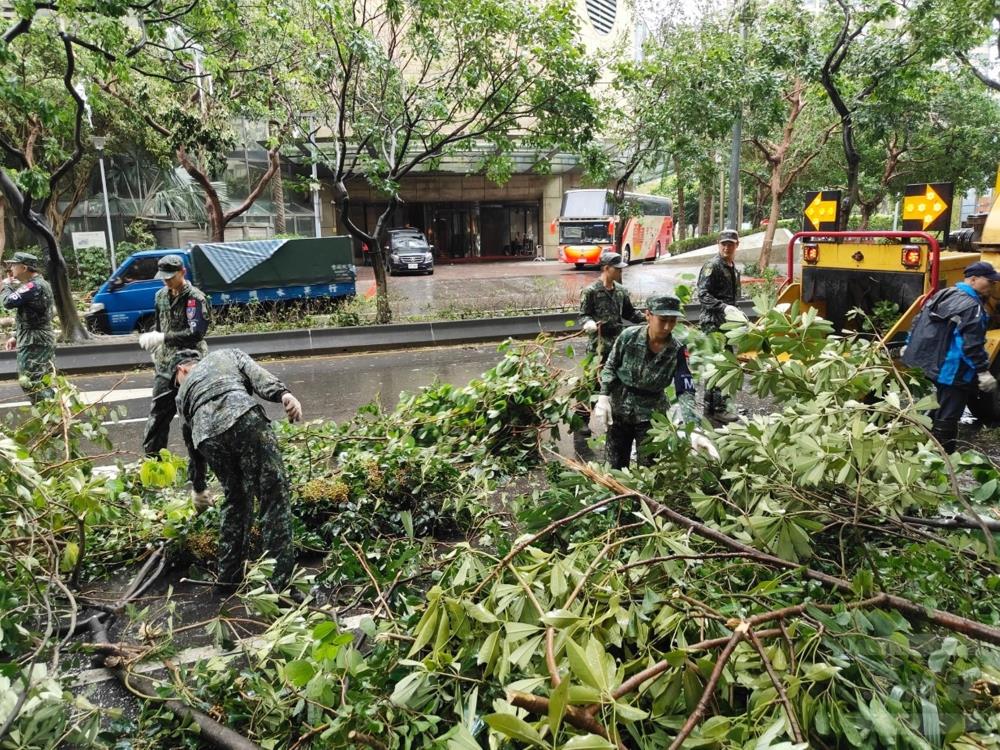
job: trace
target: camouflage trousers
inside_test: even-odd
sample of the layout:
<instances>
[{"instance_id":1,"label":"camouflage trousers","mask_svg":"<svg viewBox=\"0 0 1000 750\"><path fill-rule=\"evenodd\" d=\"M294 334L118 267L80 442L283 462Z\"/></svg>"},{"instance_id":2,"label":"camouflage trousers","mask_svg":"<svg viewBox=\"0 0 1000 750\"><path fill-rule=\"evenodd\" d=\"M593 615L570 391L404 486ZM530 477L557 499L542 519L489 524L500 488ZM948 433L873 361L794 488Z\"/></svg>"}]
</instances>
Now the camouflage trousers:
<instances>
[{"instance_id":1,"label":"camouflage trousers","mask_svg":"<svg viewBox=\"0 0 1000 750\"><path fill-rule=\"evenodd\" d=\"M709 417L719 414L724 414L729 411L730 399L722 390L715 388L705 388L703 413ZM734 352L733 348L724 344L724 339L719 331L719 326L724 319L718 324L702 319L701 326L702 331L712 337L715 343L723 350Z\"/></svg>"},{"instance_id":2,"label":"camouflage trousers","mask_svg":"<svg viewBox=\"0 0 1000 750\"><path fill-rule=\"evenodd\" d=\"M144 454L148 457L157 457L160 450L167 448L170 425L176 413L176 398L178 390L168 378L157 375L154 381L150 411L144 431L143 444ZM192 483L193 490L197 492L205 490L207 486L207 472L203 456L193 448L189 426L185 424L182 428L182 435L189 457L188 476Z\"/></svg>"},{"instance_id":3,"label":"camouflage trousers","mask_svg":"<svg viewBox=\"0 0 1000 750\"><path fill-rule=\"evenodd\" d=\"M645 440L652 423L648 421L636 423L631 423L614 416L612 423L607 430L605 447L606 453L606 460L611 468L618 469L626 468L630 462L632 448L634 443L639 454L638 463L642 466L648 466L652 464L652 456L642 456L639 448Z\"/></svg>"},{"instance_id":4,"label":"camouflage trousers","mask_svg":"<svg viewBox=\"0 0 1000 750\"><path fill-rule=\"evenodd\" d=\"M24 390L32 404L50 398L54 395L54 391L50 386L43 387L43 378L54 374L55 349L53 345L47 344L18 344L16 358L19 385Z\"/></svg>"},{"instance_id":5,"label":"camouflage trousers","mask_svg":"<svg viewBox=\"0 0 1000 750\"><path fill-rule=\"evenodd\" d=\"M220 435L204 440L198 447L221 483L225 496L220 508L219 557L219 582L238 583L243 579L244 561L260 557L260 549L276 561L272 582L279 589L287 583L294 563L288 480L276 438L262 409L258 407L241 416L233 426ZM259 548L250 539L255 517L261 535ZM258 513L254 512L254 499L259 505Z\"/></svg>"}]
</instances>

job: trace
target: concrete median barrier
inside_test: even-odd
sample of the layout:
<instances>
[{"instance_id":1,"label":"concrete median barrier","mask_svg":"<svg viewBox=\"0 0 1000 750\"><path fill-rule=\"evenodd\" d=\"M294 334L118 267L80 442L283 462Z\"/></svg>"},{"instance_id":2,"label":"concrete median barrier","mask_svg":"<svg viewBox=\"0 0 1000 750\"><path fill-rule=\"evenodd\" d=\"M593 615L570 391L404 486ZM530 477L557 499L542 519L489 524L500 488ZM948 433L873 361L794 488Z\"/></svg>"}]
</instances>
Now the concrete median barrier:
<instances>
[{"instance_id":1,"label":"concrete median barrier","mask_svg":"<svg viewBox=\"0 0 1000 750\"><path fill-rule=\"evenodd\" d=\"M511 338L532 338L542 333L559 334L579 329L577 312L562 312L513 317L368 326L283 330L270 332L209 336L209 348L240 348L256 358L306 356L361 351L385 350L495 341ZM150 355L139 348L133 335L110 341L106 338L90 343L57 346L56 366L61 372L70 374L151 368ZM15 353L0 351L0 380L16 378ZM697 321L700 305L688 305L685 315L689 321ZM753 307L748 300L739 305L748 314Z\"/></svg>"}]
</instances>

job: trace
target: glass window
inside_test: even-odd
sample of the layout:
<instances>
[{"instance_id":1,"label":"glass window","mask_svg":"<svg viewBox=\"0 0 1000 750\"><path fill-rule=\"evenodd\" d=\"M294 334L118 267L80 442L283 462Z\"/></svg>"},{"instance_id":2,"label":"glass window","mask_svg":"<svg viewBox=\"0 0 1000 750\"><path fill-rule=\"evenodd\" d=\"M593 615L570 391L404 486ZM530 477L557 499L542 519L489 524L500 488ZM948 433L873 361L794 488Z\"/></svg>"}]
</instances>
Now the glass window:
<instances>
[{"instance_id":1,"label":"glass window","mask_svg":"<svg viewBox=\"0 0 1000 750\"><path fill-rule=\"evenodd\" d=\"M122 280L126 284L142 281L152 280L157 272L158 268L157 264L159 259L158 257L145 257L137 259L124 270L121 275Z\"/></svg>"},{"instance_id":2,"label":"glass window","mask_svg":"<svg viewBox=\"0 0 1000 750\"><path fill-rule=\"evenodd\" d=\"M589 222L572 224L560 223L560 241L564 244L582 243L593 244L605 244L611 242L608 224L604 222L597 223Z\"/></svg>"},{"instance_id":3,"label":"glass window","mask_svg":"<svg viewBox=\"0 0 1000 750\"><path fill-rule=\"evenodd\" d=\"M569 218L587 218L602 217L610 215L608 195L606 190L574 190L568 191L564 194L561 216Z\"/></svg>"}]
</instances>

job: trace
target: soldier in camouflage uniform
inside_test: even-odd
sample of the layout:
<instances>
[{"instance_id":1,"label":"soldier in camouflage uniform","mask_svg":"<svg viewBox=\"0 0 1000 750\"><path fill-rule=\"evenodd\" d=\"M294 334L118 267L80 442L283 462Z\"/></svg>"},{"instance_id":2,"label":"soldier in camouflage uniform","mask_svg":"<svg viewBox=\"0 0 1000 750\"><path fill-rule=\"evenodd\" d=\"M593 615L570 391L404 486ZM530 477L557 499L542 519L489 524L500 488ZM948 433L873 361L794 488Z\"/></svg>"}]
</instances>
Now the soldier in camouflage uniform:
<instances>
[{"instance_id":1,"label":"soldier in camouflage uniform","mask_svg":"<svg viewBox=\"0 0 1000 750\"><path fill-rule=\"evenodd\" d=\"M146 456L155 457L167 446L171 421L175 415L177 391L170 366L174 354L181 349L197 349L202 355L208 351L204 338L211 323L211 308L204 294L186 280L186 271L181 256L168 254L159 259L156 278L164 280L164 288L158 291L155 298L155 330L140 335L139 341L141 348L152 352L156 372L154 381L150 411L143 438L143 449ZM202 507L208 503L204 460L195 452L189 451L189 471L196 505ZM185 444L190 442L189 436L185 434Z\"/></svg>"},{"instance_id":2,"label":"soldier in camouflage uniform","mask_svg":"<svg viewBox=\"0 0 1000 750\"><path fill-rule=\"evenodd\" d=\"M193 448L204 456L223 487L225 499L221 506L221 523L219 537L219 582L234 585L242 580L244 560L257 556L250 548L249 534L255 518L254 499L259 503L259 526L265 553L276 560L273 582L280 590L287 582L294 564L288 482L283 461L269 421L254 395L269 401L281 402L290 421L302 419L301 405L284 384L239 349L216 350L202 358L197 350L181 350L174 354L172 363L178 389L177 408L190 431Z\"/></svg>"},{"instance_id":3,"label":"soldier in camouflage uniform","mask_svg":"<svg viewBox=\"0 0 1000 750\"><path fill-rule=\"evenodd\" d=\"M654 295L647 300L646 325L628 328L617 338L601 373L601 393L594 411L595 423L607 428L606 443L607 462L615 469L628 467L633 443L640 447L650 427L653 412L667 413L669 406L665 390L672 382L685 422L696 422L693 379L688 364L687 348L671 334L682 313L679 300L670 295ZM652 458L640 455L639 464L648 466Z\"/></svg>"},{"instance_id":4,"label":"soldier in camouflage uniform","mask_svg":"<svg viewBox=\"0 0 1000 750\"><path fill-rule=\"evenodd\" d=\"M17 251L7 263L8 273L0 287L0 301L4 308L16 310L15 335L7 340L5 347L8 351L16 350L16 357L19 383L33 404L54 394L51 387L39 388L44 376L54 374L55 336L52 325L54 297L50 285L38 272L39 260L34 254Z\"/></svg>"},{"instance_id":5,"label":"soldier in camouflage uniform","mask_svg":"<svg viewBox=\"0 0 1000 750\"><path fill-rule=\"evenodd\" d=\"M740 274L735 265L734 260L739 243L738 232L733 229L725 229L720 234L718 255L704 265L700 272L697 284L698 298L701 305L700 326L703 332L710 333L719 331L726 318L725 307L735 305L740 295ZM730 411L727 397L718 389L708 389L705 394L704 405L705 415L711 420L724 423L736 421L737 417Z\"/></svg>"},{"instance_id":6,"label":"soldier in camouflage uniform","mask_svg":"<svg viewBox=\"0 0 1000 750\"><path fill-rule=\"evenodd\" d=\"M588 335L588 357L584 364L584 371L594 360L600 366L604 364L618 336L627 325L644 323L644 317L633 307L628 290L621 284L622 271L627 265L619 253L604 251L600 257L601 276L581 291L580 318L583 329ZM577 433L584 436L591 434L586 424L589 417L589 397L586 404L580 403L575 410L584 422L584 427ZM592 396L594 388L588 388L586 396Z\"/></svg>"}]
</instances>

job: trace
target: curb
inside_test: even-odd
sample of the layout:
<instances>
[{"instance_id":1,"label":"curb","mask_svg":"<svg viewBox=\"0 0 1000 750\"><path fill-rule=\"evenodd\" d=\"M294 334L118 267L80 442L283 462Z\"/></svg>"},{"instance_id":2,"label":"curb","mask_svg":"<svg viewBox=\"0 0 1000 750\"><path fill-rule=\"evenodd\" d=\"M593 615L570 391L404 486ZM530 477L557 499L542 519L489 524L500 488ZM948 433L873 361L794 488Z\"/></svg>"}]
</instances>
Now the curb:
<instances>
[{"instance_id":1,"label":"curb","mask_svg":"<svg viewBox=\"0 0 1000 750\"><path fill-rule=\"evenodd\" d=\"M532 338L542 333L561 333L579 330L576 311L528 316L372 326L302 329L293 329L262 333L250 333L208 337L209 348L239 348L254 357L289 357L475 343L516 338ZM57 346L56 367L65 374L91 373L129 369L151 369L150 355L139 348L134 336L122 336L118 342ZM14 352L0 352L0 380L16 379L16 361ZM686 307L686 320L697 321L701 305L694 304ZM748 313L753 309L750 301L741 301L739 307Z\"/></svg>"}]
</instances>

